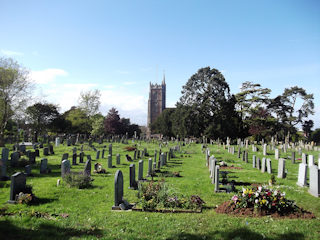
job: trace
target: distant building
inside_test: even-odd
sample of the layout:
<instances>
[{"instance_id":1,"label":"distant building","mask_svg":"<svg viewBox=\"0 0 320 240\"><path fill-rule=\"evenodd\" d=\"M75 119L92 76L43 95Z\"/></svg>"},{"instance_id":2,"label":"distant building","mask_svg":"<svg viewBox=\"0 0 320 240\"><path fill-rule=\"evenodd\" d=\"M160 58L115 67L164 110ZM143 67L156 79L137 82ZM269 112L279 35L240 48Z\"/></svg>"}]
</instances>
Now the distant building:
<instances>
[{"instance_id":1,"label":"distant building","mask_svg":"<svg viewBox=\"0 0 320 240\"><path fill-rule=\"evenodd\" d=\"M148 125L147 136L150 137L151 135L151 125L163 111L166 107L166 90L165 75L163 78L162 84L152 84L150 81L150 87L148 105L148 112L147 127Z\"/></svg>"}]
</instances>

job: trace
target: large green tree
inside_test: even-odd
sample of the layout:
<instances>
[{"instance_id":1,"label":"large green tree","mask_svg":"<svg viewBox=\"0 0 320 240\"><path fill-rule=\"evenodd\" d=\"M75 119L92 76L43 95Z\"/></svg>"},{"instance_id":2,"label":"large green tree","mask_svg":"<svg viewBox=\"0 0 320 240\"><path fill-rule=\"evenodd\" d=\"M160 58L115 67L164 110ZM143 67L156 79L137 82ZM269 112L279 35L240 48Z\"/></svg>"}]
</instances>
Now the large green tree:
<instances>
[{"instance_id":1,"label":"large green tree","mask_svg":"<svg viewBox=\"0 0 320 240\"><path fill-rule=\"evenodd\" d=\"M26 104L27 101L31 95L32 83L28 80L29 72L11 58L0 58L0 146L4 146L4 133L8 122L11 117L19 114Z\"/></svg>"},{"instance_id":2,"label":"large green tree","mask_svg":"<svg viewBox=\"0 0 320 240\"><path fill-rule=\"evenodd\" d=\"M53 120L57 118L59 115L59 113L56 106L52 104L46 103L42 103L38 102L33 105L28 107L26 110L27 118L29 123L33 130L34 134L34 141L37 142L39 133L46 132L49 127L51 123L52 125Z\"/></svg>"},{"instance_id":3,"label":"large green tree","mask_svg":"<svg viewBox=\"0 0 320 240\"><path fill-rule=\"evenodd\" d=\"M81 92L80 95L78 102L79 102L79 108L83 110L86 113L88 117L91 117L97 114L98 114L100 105L101 104L100 100L101 94L99 90L96 89L92 91L90 90L85 92Z\"/></svg>"},{"instance_id":4,"label":"large green tree","mask_svg":"<svg viewBox=\"0 0 320 240\"><path fill-rule=\"evenodd\" d=\"M157 118L155 122L151 125L151 129L153 133L160 133L164 136L169 137L174 137L175 135L173 132L172 126L174 121L175 121L174 116L175 110L177 109L169 108L167 109L165 109Z\"/></svg>"},{"instance_id":5,"label":"large green tree","mask_svg":"<svg viewBox=\"0 0 320 240\"><path fill-rule=\"evenodd\" d=\"M108 113L105 119L104 124L105 128L105 132L108 134L121 134L121 127L120 116L118 112L115 108L111 108Z\"/></svg>"},{"instance_id":6,"label":"large green tree","mask_svg":"<svg viewBox=\"0 0 320 240\"><path fill-rule=\"evenodd\" d=\"M309 94L302 88L296 86L285 89L282 95L280 95L270 101L268 108L274 113L277 119L280 124L281 130L286 136L286 141L289 141L291 134L296 132L296 126L303 123L303 121L307 119L310 114L313 114L314 106L313 99L313 94Z\"/></svg>"},{"instance_id":7,"label":"large green tree","mask_svg":"<svg viewBox=\"0 0 320 240\"><path fill-rule=\"evenodd\" d=\"M69 132L76 133L90 133L91 131L91 122L88 121L88 117L86 113L81 109L73 106L71 109L64 113L64 115L65 119L71 122L72 126L72 127L69 131Z\"/></svg>"},{"instance_id":8,"label":"large green tree","mask_svg":"<svg viewBox=\"0 0 320 240\"><path fill-rule=\"evenodd\" d=\"M239 122L238 115L235 110L235 98L230 94L230 90L229 86L221 72L214 68L206 67L198 70L198 72L191 76L191 77L183 87L182 91L182 95L177 105L177 108L182 108L183 117L181 116L182 121L184 121L187 128L191 127L193 134L188 133L189 130L185 129L185 132L190 136L200 137L202 135L213 138L225 138L230 134L237 136L239 133L239 128L236 124Z\"/></svg>"}]
</instances>

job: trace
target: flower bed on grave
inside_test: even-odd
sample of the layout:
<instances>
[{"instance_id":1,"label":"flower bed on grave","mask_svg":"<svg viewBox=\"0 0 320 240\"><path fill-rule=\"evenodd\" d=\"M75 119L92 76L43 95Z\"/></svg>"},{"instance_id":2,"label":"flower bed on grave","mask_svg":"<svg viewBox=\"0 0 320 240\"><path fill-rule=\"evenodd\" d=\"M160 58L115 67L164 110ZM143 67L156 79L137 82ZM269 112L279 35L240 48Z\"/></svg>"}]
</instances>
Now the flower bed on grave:
<instances>
[{"instance_id":1,"label":"flower bed on grave","mask_svg":"<svg viewBox=\"0 0 320 240\"><path fill-rule=\"evenodd\" d=\"M270 215L277 218L285 217L290 218L304 218L306 219L315 218L315 215L298 207L294 201L285 198L285 194L277 190L270 189L260 186L259 187L253 188L244 189L238 194L233 196L231 200L225 202L216 208L216 213L221 213L230 214L238 216L253 216L257 217Z\"/></svg>"},{"instance_id":2,"label":"flower bed on grave","mask_svg":"<svg viewBox=\"0 0 320 240\"><path fill-rule=\"evenodd\" d=\"M166 212L174 213L172 212L181 213L191 213L195 212L198 213L202 212L202 206L206 203L197 195L193 195L188 197L174 193L168 187L164 182L165 181L155 182L151 181L151 182L139 184L138 195L139 201L136 205L132 210L135 211L142 211L159 212L168 213Z\"/></svg>"}]
</instances>

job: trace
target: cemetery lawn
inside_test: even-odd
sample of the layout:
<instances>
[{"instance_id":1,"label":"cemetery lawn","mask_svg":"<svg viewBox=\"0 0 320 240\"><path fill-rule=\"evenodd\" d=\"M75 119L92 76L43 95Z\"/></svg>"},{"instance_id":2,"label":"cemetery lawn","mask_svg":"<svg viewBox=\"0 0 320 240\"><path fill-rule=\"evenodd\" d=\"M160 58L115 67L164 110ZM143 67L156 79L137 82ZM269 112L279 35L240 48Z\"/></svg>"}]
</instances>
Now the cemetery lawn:
<instances>
[{"instance_id":1,"label":"cemetery lawn","mask_svg":"<svg viewBox=\"0 0 320 240\"><path fill-rule=\"evenodd\" d=\"M37 164L32 167L33 177L27 177L27 184L33 186L33 193L40 199L37 205L8 204L10 189L10 181L0 182L0 239L147 239L252 239L256 240L261 239L279 240L288 239L320 239L320 199L308 194L308 187L298 187L296 184L298 176L298 161L293 165L289 159L285 163L288 170L287 179L277 179L274 186L285 192L288 199L295 200L298 206L315 214L316 218L307 220L297 219L276 219L269 217L254 218L246 217L238 217L215 213L214 207L232 198L233 193L214 193L214 186L211 181L205 159L205 155L201 150L201 144L192 144L182 148L182 153L176 153L176 158L171 159L154 180L164 179L173 191L187 196L199 195L206 203L202 213L165 213L122 211L111 211L114 201L114 176L117 169L122 170L124 178L124 198L131 203L138 202L137 190L129 190L129 167L130 163L125 160L125 153L133 157L133 152L126 152L123 144L113 143L113 164L116 168L107 169L107 157L97 160L95 152L85 146L84 152L92 157L92 170L95 163L99 162L107 170L106 174L92 174L92 187L88 189L69 188L62 180L59 187L56 180L61 179L61 171L60 166L62 154L68 151L70 163L73 147L61 146L54 148L55 154L47 157L49 166L53 171L48 174L39 174L39 163L44 154L40 148L40 156L36 160ZM254 183L267 184L271 175L252 168L252 153L250 148L249 155L249 163L244 163L241 158L237 159L237 151L233 156L221 147L209 145L210 152L218 159L243 169L229 169L228 178L242 184L235 187L239 190ZM159 153L159 144L139 142L138 148L142 150L146 147L152 159L156 148ZM272 169L276 177L278 164L270 150L268 157L272 159ZM86 163L80 163L77 159L78 165L72 166L71 171L82 171ZM18 171L24 171L24 168L12 168L8 166L8 177ZM121 153L121 164L116 166L115 157L117 153ZM144 157L144 176L147 175L148 157ZM161 151L168 151L169 147L173 147L175 143L170 143L168 147L164 147ZM181 177L172 177L172 172L180 172ZM281 153L281 157L291 156L290 150L287 154ZM102 149L102 145L94 144L97 149ZM261 160L263 153L255 153ZM137 177L138 160L135 160L136 170ZM319 153L313 152L316 160ZM12 149L10 144L7 148ZM302 158L297 154L297 158Z\"/></svg>"}]
</instances>

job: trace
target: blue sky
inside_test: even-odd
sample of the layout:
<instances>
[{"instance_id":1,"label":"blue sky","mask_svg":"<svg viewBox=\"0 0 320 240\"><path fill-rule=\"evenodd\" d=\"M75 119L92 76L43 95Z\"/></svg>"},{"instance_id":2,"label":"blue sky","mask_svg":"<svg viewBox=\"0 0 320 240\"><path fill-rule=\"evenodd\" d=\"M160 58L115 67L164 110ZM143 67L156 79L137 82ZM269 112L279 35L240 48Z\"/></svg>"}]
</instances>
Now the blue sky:
<instances>
[{"instance_id":1,"label":"blue sky","mask_svg":"<svg viewBox=\"0 0 320 240\"><path fill-rule=\"evenodd\" d=\"M242 82L252 81L272 90L271 98L281 94L285 88L297 85L314 94L315 110L316 114L309 118L314 120L316 127L320 127L320 1L303 0L219 1L132 1L10 1L0 0L0 56L10 56L29 69L36 84L35 98L59 104L61 111L68 110L71 106L76 105L80 92L98 88L102 94L101 112L105 115L111 107L117 107L122 117L129 117L133 123L146 124L149 82L161 82L165 70L167 89L167 106L173 106L180 96L182 87L199 68L208 66L219 69L224 75L231 88L231 93L237 93Z\"/></svg>"}]
</instances>

